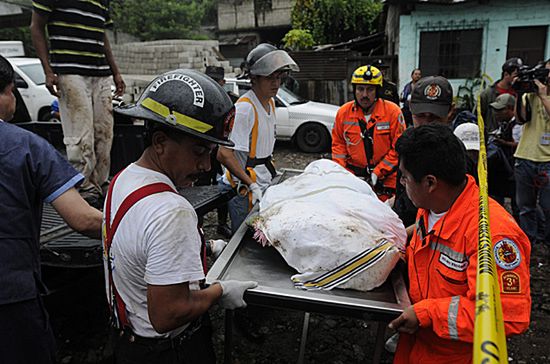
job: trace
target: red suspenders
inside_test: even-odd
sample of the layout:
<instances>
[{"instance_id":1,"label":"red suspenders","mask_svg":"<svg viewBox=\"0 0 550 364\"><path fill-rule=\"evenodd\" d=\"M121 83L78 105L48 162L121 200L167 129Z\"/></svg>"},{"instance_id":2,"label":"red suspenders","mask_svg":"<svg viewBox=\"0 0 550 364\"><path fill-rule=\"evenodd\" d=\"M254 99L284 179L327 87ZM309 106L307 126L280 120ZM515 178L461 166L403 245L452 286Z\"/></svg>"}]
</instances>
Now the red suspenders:
<instances>
[{"instance_id":1,"label":"red suspenders","mask_svg":"<svg viewBox=\"0 0 550 364\"><path fill-rule=\"evenodd\" d=\"M115 326L121 329L130 325L126 313L126 307L114 284L112 272L112 264L110 254L111 244L119 224L126 213L133 205L142 199L150 195L162 192L171 192L178 193L166 183L155 183L141 187L126 197L117 211L111 225L111 200L113 188L116 181L121 172L119 172L113 179L110 184L105 208L104 245L104 251L106 255L108 271L109 298L108 298L111 311L111 318Z\"/></svg>"}]
</instances>

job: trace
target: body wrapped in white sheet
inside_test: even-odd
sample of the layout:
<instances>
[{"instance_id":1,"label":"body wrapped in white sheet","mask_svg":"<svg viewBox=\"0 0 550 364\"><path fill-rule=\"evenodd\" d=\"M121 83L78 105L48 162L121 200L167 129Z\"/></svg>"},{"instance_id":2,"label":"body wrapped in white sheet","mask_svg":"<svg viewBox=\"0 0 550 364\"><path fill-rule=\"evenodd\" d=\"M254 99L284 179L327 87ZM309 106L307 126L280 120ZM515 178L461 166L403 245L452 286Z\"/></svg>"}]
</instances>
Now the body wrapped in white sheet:
<instances>
[{"instance_id":1,"label":"body wrapped in white sheet","mask_svg":"<svg viewBox=\"0 0 550 364\"><path fill-rule=\"evenodd\" d=\"M380 201L367 183L358 178L336 163L329 160L318 160L308 165L302 174L268 188L260 204L259 216L252 221L261 242L267 242L278 250L288 264L300 273L292 277L297 288L316 289L349 288L364 291L373 289L383 283L399 259L406 240L406 233L402 222L389 206Z\"/></svg>"}]
</instances>

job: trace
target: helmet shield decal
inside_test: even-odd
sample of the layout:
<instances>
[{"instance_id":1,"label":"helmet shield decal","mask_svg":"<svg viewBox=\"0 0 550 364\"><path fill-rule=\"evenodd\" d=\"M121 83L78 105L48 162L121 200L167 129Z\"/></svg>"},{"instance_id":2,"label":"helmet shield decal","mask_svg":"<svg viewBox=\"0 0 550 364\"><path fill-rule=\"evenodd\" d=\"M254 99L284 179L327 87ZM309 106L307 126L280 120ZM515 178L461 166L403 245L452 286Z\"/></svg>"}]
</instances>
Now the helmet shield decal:
<instances>
[{"instance_id":1,"label":"helmet shield decal","mask_svg":"<svg viewBox=\"0 0 550 364\"><path fill-rule=\"evenodd\" d=\"M227 114L225 118L224 123L223 137L227 139L232 130L234 122L235 114L235 107L233 107Z\"/></svg>"}]
</instances>

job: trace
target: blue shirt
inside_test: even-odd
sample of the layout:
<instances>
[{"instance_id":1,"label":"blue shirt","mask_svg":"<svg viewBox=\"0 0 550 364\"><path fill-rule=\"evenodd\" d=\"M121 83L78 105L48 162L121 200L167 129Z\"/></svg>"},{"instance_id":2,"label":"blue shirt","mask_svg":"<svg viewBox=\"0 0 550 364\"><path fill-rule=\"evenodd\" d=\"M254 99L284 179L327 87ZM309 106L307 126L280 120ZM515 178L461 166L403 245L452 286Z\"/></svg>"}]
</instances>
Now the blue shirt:
<instances>
[{"instance_id":1,"label":"blue shirt","mask_svg":"<svg viewBox=\"0 0 550 364\"><path fill-rule=\"evenodd\" d=\"M40 278L39 243L43 202L51 202L71 188L81 183L84 177L73 168L47 141L36 135L17 126L0 121L0 304L12 303L34 298L44 289Z\"/></svg>"}]
</instances>

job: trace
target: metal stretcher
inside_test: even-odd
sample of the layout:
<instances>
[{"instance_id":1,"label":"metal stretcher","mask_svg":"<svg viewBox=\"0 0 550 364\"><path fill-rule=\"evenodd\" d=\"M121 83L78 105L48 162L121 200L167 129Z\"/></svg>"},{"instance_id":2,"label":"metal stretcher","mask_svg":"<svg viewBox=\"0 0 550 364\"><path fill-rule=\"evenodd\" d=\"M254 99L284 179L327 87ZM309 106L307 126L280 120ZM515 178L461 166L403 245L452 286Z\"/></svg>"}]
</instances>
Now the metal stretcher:
<instances>
[{"instance_id":1,"label":"metal stretcher","mask_svg":"<svg viewBox=\"0 0 550 364\"><path fill-rule=\"evenodd\" d=\"M397 317L410 303L402 274L396 269L382 286L368 292L361 292L352 290L334 289L330 291L307 291L295 289L290 277L297 272L290 267L273 247L263 247L252 238L252 233L244 222L210 270L206 279L208 284L218 280L226 280L257 281L259 286L244 293L247 304L304 311L305 317L298 363L303 361L307 335L307 326L310 312L348 316L378 322L378 328L373 363L379 363L383 349L385 329L388 322ZM231 363L232 333L232 312L226 309L225 336L225 363ZM284 170L282 175L274 184L301 173L295 170ZM257 211L257 204L251 213L252 214Z\"/></svg>"}]
</instances>

